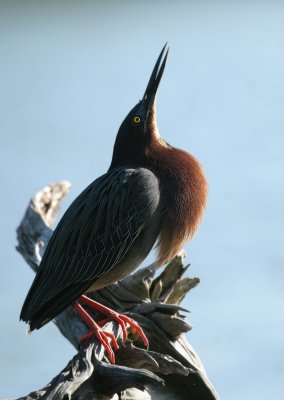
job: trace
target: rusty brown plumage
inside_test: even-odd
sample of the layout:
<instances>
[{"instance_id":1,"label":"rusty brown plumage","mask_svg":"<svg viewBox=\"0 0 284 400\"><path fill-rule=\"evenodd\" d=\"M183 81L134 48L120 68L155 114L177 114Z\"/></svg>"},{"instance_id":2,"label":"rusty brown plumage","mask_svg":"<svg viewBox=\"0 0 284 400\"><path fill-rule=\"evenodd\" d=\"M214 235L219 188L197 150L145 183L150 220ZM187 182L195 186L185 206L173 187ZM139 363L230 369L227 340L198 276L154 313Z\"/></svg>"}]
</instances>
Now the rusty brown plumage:
<instances>
[{"instance_id":1,"label":"rusty brown plumage","mask_svg":"<svg viewBox=\"0 0 284 400\"><path fill-rule=\"evenodd\" d=\"M156 171L158 177L161 173L161 181L166 180L164 184L167 195L165 217L162 225L157 247L158 251L158 264L162 264L171 259L177 254L188 240L193 236L197 229L205 209L207 197L207 182L202 168L199 162L190 154L175 148L164 150L168 161Z\"/></svg>"},{"instance_id":2,"label":"rusty brown plumage","mask_svg":"<svg viewBox=\"0 0 284 400\"><path fill-rule=\"evenodd\" d=\"M164 209L160 232L157 243L157 249L158 257L156 263L160 265L173 258L181 249L186 242L192 238L198 227L206 207L207 197L207 182L204 171L200 163L194 156L183 150L171 146L160 136L156 119L156 105L154 101L149 117L149 126L147 136L134 135L129 139L128 150L111 166L114 167L127 164L132 165L139 165L152 171L158 178L160 183L161 197L164 204Z\"/></svg>"},{"instance_id":3,"label":"rusty brown plumage","mask_svg":"<svg viewBox=\"0 0 284 400\"><path fill-rule=\"evenodd\" d=\"M150 140L148 145L145 149L145 166L154 172L159 177L161 189L165 194L165 214L157 244L158 256L157 263L160 265L171 259L180 251L182 247L194 234L198 227L204 212L206 206L207 196L207 182L203 168L197 159L186 151L170 146L160 137L156 121L156 111L154 107L151 117L150 130Z\"/></svg>"}]
</instances>

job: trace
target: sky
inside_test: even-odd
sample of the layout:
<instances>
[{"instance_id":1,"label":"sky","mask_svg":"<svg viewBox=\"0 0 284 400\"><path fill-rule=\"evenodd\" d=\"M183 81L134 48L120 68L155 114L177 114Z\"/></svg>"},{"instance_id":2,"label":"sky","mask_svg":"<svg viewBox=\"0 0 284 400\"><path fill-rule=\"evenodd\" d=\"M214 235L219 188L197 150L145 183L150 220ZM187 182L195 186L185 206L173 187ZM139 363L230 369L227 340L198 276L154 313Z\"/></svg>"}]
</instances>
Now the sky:
<instances>
[{"instance_id":1,"label":"sky","mask_svg":"<svg viewBox=\"0 0 284 400\"><path fill-rule=\"evenodd\" d=\"M283 315L284 285L283 223L284 175L283 145L284 141L284 2L280 1L119 1L0 1L0 173L1 185L0 208L0 253L1 267L0 294L0 397L10 398L25 395L44 386L65 366L75 351L51 323L27 337L24 324L19 322L20 309L33 278L33 273L16 251L16 230L32 195L50 182L70 180L72 189L62 208L62 213L77 195L92 181L106 171L109 165L116 133L124 117L142 96L157 57L165 42L169 43L170 53L157 98L157 116L160 133L169 143L192 153L201 161L209 182L209 195L207 211L197 235L186 247L187 260L191 265L188 275L201 277L201 283L182 304L191 310L188 320L193 327L187 337L202 359L210 379L221 397L228 400L280 398L283 394L284 362L284 319ZM147 261L155 259L152 253Z\"/></svg>"}]
</instances>

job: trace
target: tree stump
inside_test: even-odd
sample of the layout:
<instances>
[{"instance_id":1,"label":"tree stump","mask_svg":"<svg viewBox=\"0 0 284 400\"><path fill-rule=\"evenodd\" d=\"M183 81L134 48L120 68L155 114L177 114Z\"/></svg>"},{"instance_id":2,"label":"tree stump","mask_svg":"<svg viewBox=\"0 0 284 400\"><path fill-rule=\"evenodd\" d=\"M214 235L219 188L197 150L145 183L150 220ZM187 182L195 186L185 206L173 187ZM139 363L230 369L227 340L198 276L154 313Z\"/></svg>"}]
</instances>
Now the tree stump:
<instances>
[{"instance_id":1,"label":"tree stump","mask_svg":"<svg viewBox=\"0 0 284 400\"><path fill-rule=\"evenodd\" d=\"M84 345L67 365L48 385L25 396L20 399L45 399L100 400L119 399L188 400L217 400L218 396L207 376L201 361L184 336L191 328L186 321L183 314L187 311L179 305L181 301L189 291L199 283L199 278L182 277L189 267L184 265L184 254L180 254L171 261L159 275L155 277L156 269L154 264L142 269L120 281L91 294L93 299L133 318L140 324L149 340L149 348L145 349L142 342L132 341L130 334L126 343L122 343L122 333L120 327L114 322L107 323L103 329L113 333L120 344L120 349L115 353L116 365L110 365L103 348L97 340L93 339ZM18 244L17 249L33 270L37 270L48 241L52 234L51 224L55 221L61 202L71 187L67 181L46 186L32 198L21 223L17 230ZM70 306L53 321L62 333L78 350L80 338L86 333L87 328ZM101 315L92 314L95 319L99 319Z\"/></svg>"}]
</instances>

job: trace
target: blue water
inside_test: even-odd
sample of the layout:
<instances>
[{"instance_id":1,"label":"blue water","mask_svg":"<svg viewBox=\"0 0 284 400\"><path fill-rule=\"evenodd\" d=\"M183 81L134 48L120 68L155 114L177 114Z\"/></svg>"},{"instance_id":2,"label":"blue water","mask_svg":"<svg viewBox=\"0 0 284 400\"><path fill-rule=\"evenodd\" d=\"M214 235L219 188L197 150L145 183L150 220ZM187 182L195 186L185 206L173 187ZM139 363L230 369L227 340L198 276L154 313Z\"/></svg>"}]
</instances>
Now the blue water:
<instances>
[{"instance_id":1,"label":"blue water","mask_svg":"<svg viewBox=\"0 0 284 400\"><path fill-rule=\"evenodd\" d=\"M51 324L27 337L24 325L18 321L20 308L34 275L15 251L15 231L31 195L47 183L68 178L72 183L72 191L65 202L65 208L88 183L107 169L117 128L127 112L141 97L158 53L165 42L169 41L171 47L168 63L158 95L158 122L161 133L169 143L192 152L202 161L210 184L208 209L201 228L195 238L186 248L192 276L199 276L202 282L183 303L192 311L188 319L193 326L188 338L199 354L214 385L222 398L227 400L274 399L283 397L284 349L283 287L284 277L283 231L284 169L283 153L284 137L284 2L273 1L258 1L98 2L94 1L66 2L0 2L0 164L1 193L0 257L1 263L0 397L17 397L43 386L64 367L75 351Z\"/></svg>"}]
</instances>

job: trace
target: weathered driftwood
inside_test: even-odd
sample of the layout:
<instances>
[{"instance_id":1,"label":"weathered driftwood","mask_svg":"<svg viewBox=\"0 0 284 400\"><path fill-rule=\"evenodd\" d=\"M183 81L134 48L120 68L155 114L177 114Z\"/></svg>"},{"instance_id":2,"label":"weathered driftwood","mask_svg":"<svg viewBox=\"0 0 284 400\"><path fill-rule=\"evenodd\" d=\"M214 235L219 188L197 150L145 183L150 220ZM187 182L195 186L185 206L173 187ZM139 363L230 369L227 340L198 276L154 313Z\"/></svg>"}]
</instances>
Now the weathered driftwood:
<instances>
[{"instance_id":1,"label":"weathered driftwood","mask_svg":"<svg viewBox=\"0 0 284 400\"><path fill-rule=\"evenodd\" d=\"M207 377L203 366L196 353L188 343L184 334L190 327L181 313L187 311L178 305L186 294L200 282L198 278L182 278L188 267L183 265L184 254L181 254L169 263L160 275L155 277L155 266L151 265L120 281L92 294L94 299L114 309L127 314L134 318L141 326L149 339L149 349L145 349L142 343L129 340L123 345L121 329L113 322L107 323L103 328L114 333L120 344L120 349L115 353L117 365L110 365L101 345L94 339L81 348L64 369L44 388L31 393L21 399L106 399L157 399L161 400L176 399L190 399L197 400L218 399L216 392ZM47 186L34 196L17 231L18 237L17 249L29 264L36 272L47 243L52 233L51 226L55 219L61 202L71 187L67 181ZM54 320L60 332L78 349L80 337L86 333L87 328L77 316L72 307L69 307ZM95 319L102 316L94 315Z\"/></svg>"}]
</instances>

